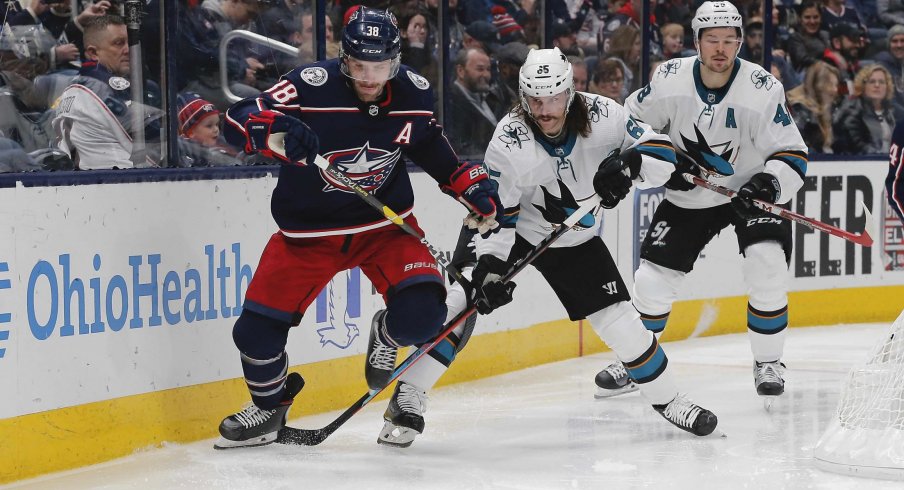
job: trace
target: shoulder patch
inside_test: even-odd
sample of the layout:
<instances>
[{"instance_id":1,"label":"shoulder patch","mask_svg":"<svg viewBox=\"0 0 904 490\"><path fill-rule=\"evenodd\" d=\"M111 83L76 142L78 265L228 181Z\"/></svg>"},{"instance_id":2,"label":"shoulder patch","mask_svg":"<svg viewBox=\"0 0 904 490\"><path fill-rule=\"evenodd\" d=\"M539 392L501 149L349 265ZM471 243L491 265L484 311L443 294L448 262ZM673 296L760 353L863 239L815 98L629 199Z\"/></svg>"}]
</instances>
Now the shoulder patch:
<instances>
[{"instance_id":1,"label":"shoulder patch","mask_svg":"<svg viewBox=\"0 0 904 490\"><path fill-rule=\"evenodd\" d=\"M406 71L409 78L416 87L422 90L427 90L430 86L428 80L422 76L412 71Z\"/></svg>"},{"instance_id":2,"label":"shoulder patch","mask_svg":"<svg viewBox=\"0 0 904 490\"><path fill-rule=\"evenodd\" d=\"M502 134L497 137L506 147L510 151L516 147L520 149L522 147L522 143L530 140L528 127L522 121L510 121L510 123L504 126Z\"/></svg>"},{"instance_id":3,"label":"shoulder patch","mask_svg":"<svg viewBox=\"0 0 904 490\"><path fill-rule=\"evenodd\" d=\"M327 71L321 67L308 67L301 71L299 75L301 79L310 85L315 86L320 86L326 83L328 76Z\"/></svg>"},{"instance_id":4,"label":"shoulder patch","mask_svg":"<svg viewBox=\"0 0 904 490\"><path fill-rule=\"evenodd\" d=\"M126 89L130 87L130 83L128 79L122 77L114 76L108 79L108 83L113 89L118 91Z\"/></svg>"},{"instance_id":5,"label":"shoulder patch","mask_svg":"<svg viewBox=\"0 0 904 490\"><path fill-rule=\"evenodd\" d=\"M597 122L602 118L609 118L609 108L608 101L603 100L600 96L592 96L590 97L585 97L585 101L591 122Z\"/></svg>"},{"instance_id":6,"label":"shoulder patch","mask_svg":"<svg viewBox=\"0 0 904 490\"><path fill-rule=\"evenodd\" d=\"M761 89L765 88L767 91L771 89L775 82L775 80L771 74L767 72L763 69L758 69L751 74L751 79L756 89Z\"/></svg>"},{"instance_id":7,"label":"shoulder patch","mask_svg":"<svg viewBox=\"0 0 904 490\"><path fill-rule=\"evenodd\" d=\"M676 74L681 65L681 59L674 59L661 63L657 69L658 72L663 78Z\"/></svg>"}]
</instances>

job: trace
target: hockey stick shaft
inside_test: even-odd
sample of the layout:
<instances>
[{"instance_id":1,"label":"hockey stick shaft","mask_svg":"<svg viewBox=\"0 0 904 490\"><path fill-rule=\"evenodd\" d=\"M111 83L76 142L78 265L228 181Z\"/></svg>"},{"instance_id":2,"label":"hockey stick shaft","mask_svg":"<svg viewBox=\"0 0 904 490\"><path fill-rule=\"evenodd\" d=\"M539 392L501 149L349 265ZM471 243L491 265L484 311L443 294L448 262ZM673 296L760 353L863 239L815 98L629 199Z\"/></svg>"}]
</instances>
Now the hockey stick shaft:
<instances>
[{"instance_id":1,"label":"hockey stick shaft","mask_svg":"<svg viewBox=\"0 0 904 490\"><path fill-rule=\"evenodd\" d=\"M853 233L834 226L794 212L772 203L756 199L750 199L756 206L766 212L806 226L812 229L833 235L865 247L872 247L873 239L870 235L872 217L865 205L861 205L866 215L866 227L862 233ZM689 182L731 198L737 195L736 191L714 183L700 177L685 173L684 178Z\"/></svg>"},{"instance_id":2,"label":"hockey stick shaft","mask_svg":"<svg viewBox=\"0 0 904 490\"><path fill-rule=\"evenodd\" d=\"M423 345L405 359L393 372L386 386L378 390L370 390L355 402L337 418L325 427L318 429L300 429L286 426L280 431L276 442L291 445L302 445L313 446L321 443L380 393L389 386L417 361L432 350L469 316L475 313L476 307L472 305L457 315L445 325L444 329L431 343ZM599 197L594 195L592 199L585 202L554 231L543 239L525 256L515 262L500 280L507 283L533 261L598 205Z\"/></svg>"},{"instance_id":3,"label":"hockey stick shaft","mask_svg":"<svg viewBox=\"0 0 904 490\"><path fill-rule=\"evenodd\" d=\"M419 239L422 244L426 246L430 253L444 269L448 272L451 277L465 285L470 286L470 282L461 274L459 270L450 263L441 252L437 249L423 236L416 230L405 222L404 219L383 203L344 172L332 165L318 153L315 158L315 164L335 179L352 190L369 205L379 212L389 221L398 226L407 233Z\"/></svg>"}]
</instances>

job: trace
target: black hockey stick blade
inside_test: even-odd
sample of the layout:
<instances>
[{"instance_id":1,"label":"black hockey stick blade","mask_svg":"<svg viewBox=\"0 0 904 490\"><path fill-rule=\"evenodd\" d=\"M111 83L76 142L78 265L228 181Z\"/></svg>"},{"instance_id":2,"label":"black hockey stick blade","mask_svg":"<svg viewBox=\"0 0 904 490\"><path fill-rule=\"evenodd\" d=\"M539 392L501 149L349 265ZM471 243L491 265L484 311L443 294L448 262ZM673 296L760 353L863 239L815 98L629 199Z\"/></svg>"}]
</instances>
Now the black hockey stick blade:
<instances>
[{"instance_id":1,"label":"black hockey stick blade","mask_svg":"<svg viewBox=\"0 0 904 490\"><path fill-rule=\"evenodd\" d=\"M301 445L310 446L319 445L387 387L391 385L397 379L412 365L429 352L444 339L462 322L476 312L476 307L472 305L457 315L447 323L445 328L431 343L423 345L405 359L393 372L388 383L382 388L378 390L370 390L343 412L340 416L323 428L317 429L303 429L286 426L281 429L275 442L290 445ZM587 214L594 211L600 201L600 197L594 194L591 198L587 200L554 231L548 235L535 246L531 252L514 263L509 270L500 280L504 282L508 282L526 267L565 233L580 222Z\"/></svg>"}]
</instances>

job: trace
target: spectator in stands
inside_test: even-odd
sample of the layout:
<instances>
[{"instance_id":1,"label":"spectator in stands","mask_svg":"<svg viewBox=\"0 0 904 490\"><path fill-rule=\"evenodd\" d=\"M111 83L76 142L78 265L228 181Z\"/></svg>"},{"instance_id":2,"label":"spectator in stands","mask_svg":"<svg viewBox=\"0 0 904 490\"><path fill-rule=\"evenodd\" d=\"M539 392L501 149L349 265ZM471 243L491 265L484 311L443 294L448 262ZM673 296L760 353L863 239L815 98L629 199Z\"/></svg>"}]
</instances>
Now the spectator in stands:
<instances>
[{"instance_id":1,"label":"spectator in stands","mask_svg":"<svg viewBox=\"0 0 904 490\"><path fill-rule=\"evenodd\" d=\"M665 59L670 59L685 56L684 51L684 43L685 31L682 25L675 23L670 23L663 26L660 30L663 43L663 55Z\"/></svg>"},{"instance_id":2,"label":"spectator in stands","mask_svg":"<svg viewBox=\"0 0 904 490\"><path fill-rule=\"evenodd\" d=\"M793 118L811 154L832 153L833 134L832 129L832 112L839 101L838 92L839 73L836 68L821 61L817 61L808 68L803 83L797 87L788 91L786 99Z\"/></svg>"},{"instance_id":3,"label":"spectator in stands","mask_svg":"<svg viewBox=\"0 0 904 490\"><path fill-rule=\"evenodd\" d=\"M517 41L503 45L498 52L496 56L500 86L503 91L503 107L508 108L513 107L516 103L520 103L518 98L519 88L519 70L524 63L530 50L525 44Z\"/></svg>"},{"instance_id":4,"label":"spectator in stands","mask_svg":"<svg viewBox=\"0 0 904 490\"><path fill-rule=\"evenodd\" d=\"M490 22L480 20L473 22L466 27L463 42L463 48L467 49L474 48L480 49L489 55L494 53L500 48L499 36L497 28Z\"/></svg>"},{"instance_id":5,"label":"spectator in stands","mask_svg":"<svg viewBox=\"0 0 904 490\"><path fill-rule=\"evenodd\" d=\"M625 82L624 67L623 63L616 59L612 58L601 60L596 64L589 90L592 93L602 95L614 100L620 104L624 102L624 86Z\"/></svg>"},{"instance_id":6,"label":"spectator in stands","mask_svg":"<svg viewBox=\"0 0 904 490\"><path fill-rule=\"evenodd\" d=\"M260 13L259 20L264 35L272 39L288 44L293 44L292 37L298 33L298 26L297 19L303 14L310 10L304 4L305 0L278 0L272 3L271 7Z\"/></svg>"},{"instance_id":7,"label":"spectator in stands","mask_svg":"<svg viewBox=\"0 0 904 490\"><path fill-rule=\"evenodd\" d=\"M839 154L888 153L892 131L895 125L895 120L891 105L892 95L892 79L888 71L881 64L871 64L858 72L855 78L853 96L843 102L840 108L834 115L833 130L836 136L833 146L834 152Z\"/></svg>"},{"instance_id":8,"label":"spectator in stands","mask_svg":"<svg viewBox=\"0 0 904 490\"><path fill-rule=\"evenodd\" d=\"M84 39L86 56L78 75L63 93L56 105L53 126L57 139L57 146L69 155L78 169L126 168L156 166L159 160L160 110L143 105L142 101L131 101L130 81L126 78L130 72L130 58L125 21L120 17L113 14L91 18L84 27ZM136 144L132 139L143 132L143 139ZM143 121L143 126L137 126L135 121Z\"/></svg>"},{"instance_id":9,"label":"spectator in stands","mask_svg":"<svg viewBox=\"0 0 904 490\"><path fill-rule=\"evenodd\" d=\"M893 82L893 104L896 121L900 122L904 121L904 25L895 25L888 30L888 50L880 53L876 56L876 60L884 66L891 74Z\"/></svg>"},{"instance_id":10,"label":"spectator in stands","mask_svg":"<svg viewBox=\"0 0 904 490\"><path fill-rule=\"evenodd\" d=\"M189 92L181 94L177 97L177 103L179 130L180 166L187 167L218 166L228 166L237 165L241 162L236 157L236 152L232 150L221 136L220 126L221 122L220 113L213 104L201 98L198 94Z\"/></svg>"},{"instance_id":11,"label":"spectator in stands","mask_svg":"<svg viewBox=\"0 0 904 490\"><path fill-rule=\"evenodd\" d=\"M621 99L624 100L628 94L639 88L642 83L640 72L641 40L640 31L635 27L628 25L624 25L615 30L612 36L608 52L608 56L618 60L623 64L624 80L624 85Z\"/></svg>"},{"instance_id":12,"label":"spectator in stands","mask_svg":"<svg viewBox=\"0 0 904 490\"><path fill-rule=\"evenodd\" d=\"M438 62L433 54L433 43L425 11L413 10L405 14L399 18L399 23L401 39L401 52L402 62L415 70L426 78L435 88L438 82L439 76Z\"/></svg>"},{"instance_id":13,"label":"spectator in stands","mask_svg":"<svg viewBox=\"0 0 904 490\"><path fill-rule=\"evenodd\" d=\"M821 60L823 54L828 46L828 35L820 29L822 16L819 4L814 0L805 0L799 7L798 11L799 23L795 30L790 36L787 44L787 48L793 68L801 73L814 62Z\"/></svg>"},{"instance_id":14,"label":"spectator in stands","mask_svg":"<svg viewBox=\"0 0 904 490\"><path fill-rule=\"evenodd\" d=\"M885 26L890 28L896 25L904 25L904 0L878 0L877 4L878 16L880 20Z\"/></svg>"},{"instance_id":15,"label":"spectator in stands","mask_svg":"<svg viewBox=\"0 0 904 490\"><path fill-rule=\"evenodd\" d=\"M223 92L220 80L219 57L220 40L229 31L248 27L261 9L259 0L204 0L200 7L193 10L185 17L185 23L178 28L179 48L176 58L178 86L199 94L216 105L220 110L224 110L232 104ZM228 51L227 74L230 90L237 96L243 98L256 95L259 91L255 86L257 79L257 71L265 68L262 62L253 56L249 44L242 40L233 40Z\"/></svg>"},{"instance_id":16,"label":"spectator in stands","mask_svg":"<svg viewBox=\"0 0 904 490\"><path fill-rule=\"evenodd\" d=\"M845 0L826 0L821 10L822 18L821 29L830 33L833 27L839 23L845 23L858 30L862 35L866 36L867 28L860 13L855 9L845 4Z\"/></svg>"},{"instance_id":17,"label":"spectator in stands","mask_svg":"<svg viewBox=\"0 0 904 490\"><path fill-rule=\"evenodd\" d=\"M463 47L463 43L465 35L465 29L462 20L461 12L458 8L458 0L449 0L448 5L450 15L448 16L449 30L449 37L446 41L450 48L450 52L456 52ZM429 32L438 33L439 29L437 24L439 17L438 8L440 4L440 0L426 0L426 15L429 25ZM434 52L439 46L433 46Z\"/></svg>"},{"instance_id":18,"label":"spectator in stands","mask_svg":"<svg viewBox=\"0 0 904 490\"><path fill-rule=\"evenodd\" d=\"M455 59L455 68L456 78L451 88L452 106L446 117L447 134L453 147L461 158L482 158L497 123L509 108L503 105L497 94L493 93L490 83L491 77L490 57L483 51L477 48L461 49Z\"/></svg>"},{"instance_id":19,"label":"spectator in stands","mask_svg":"<svg viewBox=\"0 0 904 490\"><path fill-rule=\"evenodd\" d=\"M560 21L553 23L551 34L552 42L553 47L558 47L561 52L566 56L575 56L579 58L584 58L585 54L577 42L577 36L568 23Z\"/></svg>"},{"instance_id":20,"label":"spectator in stands","mask_svg":"<svg viewBox=\"0 0 904 490\"><path fill-rule=\"evenodd\" d=\"M316 57L314 50L314 38L315 26L312 12L308 11L295 18L300 29L290 34L290 44L299 48L298 60L292 65L285 70L286 71L300 64L306 64L315 61ZM328 15L324 18L325 24L325 38L326 42L325 51L326 59L334 58L338 57L339 51L339 44L334 38L333 24L331 19Z\"/></svg>"},{"instance_id":21,"label":"spectator in stands","mask_svg":"<svg viewBox=\"0 0 904 490\"><path fill-rule=\"evenodd\" d=\"M764 27L763 22L758 19L747 23L744 30L744 41L738 56L739 58L759 64L763 64L763 55Z\"/></svg>"},{"instance_id":22,"label":"spectator in stands","mask_svg":"<svg viewBox=\"0 0 904 490\"><path fill-rule=\"evenodd\" d=\"M515 41L524 42L524 33L523 29L508 12L505 7L499 5L495 5L490 8L493 25L496 27L499 34L501 43L504 44Z\"/></svg>"},{"instance_id":23,"label":"spectator in stands","mask_svg":"<svg viewBox=\"0 0 904 490\"><path fill-rule=\"evenodd\" d=\"M607 50L611 50L610 46L612 38L621 27L628 26L632 27L640 33L641 26L640 20L641 0L629 0L619 7L607 21L603 35L605 39L604 46ZM662 56L662 41L660 33L661 32L655 15L650 13L651 32L650 47L651 55L656 56ZM606 51L606 55L611 55L611 51Z\"/></svg>"},{"instance_id":24,"label":"spectator in stands","mask_svg":"<svg viewBox=\"0 0 904 490\"><path fill-rule=\"evenodd\" d=\"M568 59L572 67L574 88L576 91L587 92L589 87L589 78L587 66L583 59L575 56L568 56Z\"/></svg>"},{"instance_id":25,"label":"spectator in stands","mask_svg":"<svg viewBox=\"0 0 904 490\"><path fill-rule=\"evenodd\" d=\"M822 59L838 68L842 79L839 88L839 93L845 96L851 93L853 80L860 67L860 56L862 52L863 42L862 32L848 23L838 22L833 26L830 36L830 43L824 52Z\"/></svg>"}]
</instances>

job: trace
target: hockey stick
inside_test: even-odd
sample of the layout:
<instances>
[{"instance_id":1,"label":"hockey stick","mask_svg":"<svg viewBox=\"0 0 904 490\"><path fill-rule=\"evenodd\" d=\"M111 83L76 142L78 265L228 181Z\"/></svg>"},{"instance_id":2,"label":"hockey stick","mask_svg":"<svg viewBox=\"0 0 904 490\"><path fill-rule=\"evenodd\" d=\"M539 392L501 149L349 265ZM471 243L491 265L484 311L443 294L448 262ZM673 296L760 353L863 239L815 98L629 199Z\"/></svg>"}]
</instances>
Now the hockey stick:
<instances>
[{"instance_id":1,"label":"hockey stick","mask_svg":"<svg viewBox=\"0 0 904 490\"><path fill-rule=\"evenodd\" d=\"M332 165L325 158L318 154L315 158L315 165L344 185L351 189L368 204L382 214L389 221L397 225L407 233L419 239L422 244L426 246L430 253L437 261L454 279L469 288L471 283L461 274L459 270L455 267L423 236L416 230L409 225L391 209L385 205L372 194L344 172Z\"/></svg>"},{"instance_id":2,"label":"hockey stick","mask_svg":"<svg viewBox=\"0 0 904 490\"><path fill-rule=\"evenodd\" d=\"M287 426L281 429L275 442L290 445L300 445L311 446L320 444L381 392L385 387L378 390L370 390L355 402L337 418L326 426L319 429L300 429ZM599 197L594 195L592 199L585 202L560 225L555 231L548 235L531 250L527 255L515 262L500 280L504 282L508 282L556 241L596 207L599 202ZM444 330L430 343L423 345L410 355L394 370L386 387L390 386L399 377L412 365L429 352L445 338L463 321L476 311L476 306L471 305L447 323Z\"/></svg>"},{"instance_id":3,"label":"hockey stick","mask_svg":"<svg viewBox=\"0 0 904 490\"><path fill-rule=\"evenodd\" d=\"M860 205L866 216L866 223L863 233L853 233L783 208L775 204L752 198L754 205L766 212L806 226L812 229L824 232L844 239L865 247L872 247L873 239L868 232L874 228L874 221L871 214L862 201ZM737 192L694 175L686 173L682 176L689 182L731 198L736 196Z\"/></svg>"}]
</instances>

